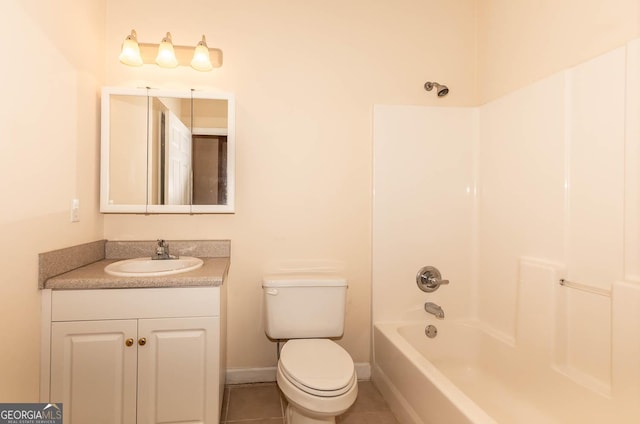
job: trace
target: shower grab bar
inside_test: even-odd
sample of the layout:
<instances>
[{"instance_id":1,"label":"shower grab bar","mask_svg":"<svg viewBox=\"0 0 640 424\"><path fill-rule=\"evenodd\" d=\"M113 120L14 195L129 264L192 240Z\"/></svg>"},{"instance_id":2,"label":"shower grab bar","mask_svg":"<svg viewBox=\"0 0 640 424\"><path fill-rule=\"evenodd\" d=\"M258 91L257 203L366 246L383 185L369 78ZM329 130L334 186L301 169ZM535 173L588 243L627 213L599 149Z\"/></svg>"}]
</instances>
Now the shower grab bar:
<instances>
[{"instance_id":1,"label":"shower grab bar","mask_svg":"<svg viewBox=\"0 0 640 424\"><path fill-rule=\"evenodd\" d=\"M599 288L584 284L575 282L569 281L565 279L560 279L559 281L560 285L578 290L587 292L598 295L607 297L611 297L611 291L606 289Z\"/></svg>"}]
</instances>

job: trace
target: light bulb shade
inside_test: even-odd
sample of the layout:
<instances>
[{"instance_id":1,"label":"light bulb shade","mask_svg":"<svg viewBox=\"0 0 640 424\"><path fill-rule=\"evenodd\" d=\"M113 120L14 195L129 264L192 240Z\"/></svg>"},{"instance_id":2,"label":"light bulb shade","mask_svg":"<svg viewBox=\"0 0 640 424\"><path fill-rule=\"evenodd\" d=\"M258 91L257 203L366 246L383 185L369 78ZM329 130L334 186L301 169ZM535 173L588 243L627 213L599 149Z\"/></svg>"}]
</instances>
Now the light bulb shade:
<instances>
[{"instance_id":1,"label":"light bulb shade","mask_svg":"<svg viewBox=\"0 0 640 424\"><path fill-rule=\"evenodd\" d=\"M191 62L191 67L199 71L209 71L213 69L210 59L209 49L206 42L204 34L201 41L197 45L194 52L194 55Z\"/></svg>"},{"instance_id":2,"label":"light bulb shade","mask_svg":"<svg viewBox=\"0 0 640 424\"><path fill-rule=\"evenodd\" d=\"M143 62L140 51L135 30L132 30L131 34L126 37L122 45L121 54L120 52L119 58L120 62L130 66L141 66Z\"/></svg>"},{"instance_id":3,"label":"light bulb shade","mask_svg":"<svg viewBox=\"0 0 640 424\"><path fill-rule=\"evenodd\" d=\"M172 42L170 33L167 33L166 37L162 39L162 40L158 48L158 53L156 57L156 62L159 66L167 68L173 68L178 66L178 61L175 54Z\"/></svg>"}]
</instances>

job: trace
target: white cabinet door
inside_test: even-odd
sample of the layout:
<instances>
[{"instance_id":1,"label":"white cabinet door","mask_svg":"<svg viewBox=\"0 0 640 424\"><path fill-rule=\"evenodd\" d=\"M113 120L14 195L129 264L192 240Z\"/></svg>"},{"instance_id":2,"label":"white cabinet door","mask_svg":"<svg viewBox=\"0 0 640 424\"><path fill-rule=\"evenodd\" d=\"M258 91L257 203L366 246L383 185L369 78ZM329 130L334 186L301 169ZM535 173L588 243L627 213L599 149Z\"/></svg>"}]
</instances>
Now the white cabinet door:
<instances>
[{"instance_id":1,"label":"white cabinet door","mask_svg":"<svg viewBox=\"0 0 640 424\"><path fill-rule=\"evenodd\" d=\"M135 340L137 331L137 320L113 320L102 321L53 322L51 332L51 379L50 396L51 402L62 402L64 415L63 420L65 424L136 424L136 366L137 359L136 344L126 347L127 339Z\"/></svg>"},{"instance_id":2,"label":"white cabinet door","mask_svg":"<svg viewBox=\"0 0 640 424\"><path fill-rule=\"evenodd\" d=\"M192 318L140 319L138 324L138 424L164 423L217 424L219 411L218 383L219 379L219 354L218 350L219 330L219 317L198 317Z\"/></svg>"}]
</instances>

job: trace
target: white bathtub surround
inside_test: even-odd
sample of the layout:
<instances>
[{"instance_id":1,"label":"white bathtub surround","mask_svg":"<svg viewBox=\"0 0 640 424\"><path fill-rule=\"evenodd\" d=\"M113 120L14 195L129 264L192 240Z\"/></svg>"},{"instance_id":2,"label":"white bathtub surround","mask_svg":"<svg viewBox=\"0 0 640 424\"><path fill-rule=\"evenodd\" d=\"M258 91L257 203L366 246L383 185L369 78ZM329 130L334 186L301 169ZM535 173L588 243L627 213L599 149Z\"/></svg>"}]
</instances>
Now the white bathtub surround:
<instances>
[{"instance_id":1,"label":"white bathtub surround","mask_svg":"<svg viewBox=\"0 0 640 424\"><path fill-rule=\"evenodd\" d=\"M640 331L638 324L640 320L640 285L636 283L617 282L613 285L611 306L612 336L611 340L612 350L612 395L623 402L636 405L640 396Z\"/></svg>"},{"instance_id":2,"label":"white bathtub surround","mask_svg":"<svg viewBox=\"0 0 640 424\"><path fill-rule=\"evenodd\" d=\"M421 300L427 298L439 304L443 298L445 317L462 317L470 307L468 289L471 281L472 247L469 237L472 232L472 215L474 191L473 164L473 142L478 130L476 122L477 111L469 108L445 108L402 106L374 106L374 174L373 245L373 291L379 295L373 297L373 322L400 319L418 319L425 315ZM427 295L418 289L415 281L418 270L427 265L435 266L450 283Z\"/></svg>"},{"instance_id":3,"label":"white bathtub surround","mask_svg":"<svg viewBox=\"0 0 640 424\"><path fill-rule=\"evenodd\" d=\"M640 48L640 38L628 43L626 62L627 62L626 97L625 148L625 209L624 213L625 241L624 250L625 254L624 267L625 280L640 282L640 229L640 220L636 217L640 217L640 142L640 118L640 75Z\"/></svg>"},{"instance_id":4,"label":"white bathtub surround","mask_svg":"<svg viewBox=\"0 0 640 424\"><path fill-rule=\"evenodd\" d=\"M449 422L640 422L640 324L640 54L640 39L476 108L426 108L398 106L376 106L374 116L373 308L375 328L373 378L408 422L435 422L432 413L447 415L456 411ZM421 265L437 266L451 283L430 294L420 292L415 285L415 272ZM387 322L420 322L415 332L419 347L412 346ZM438 303L446 313L445 321L436 321L421 309L426 301ZM428 340L422 333L427 322L438 326L438 337ZM457 331L449 325L455 320L472 323ZM431 387L441 393L424 400ZM447 332L466 337L453 342ZM577 284L560 286L560 278ZM427 359L417 353L428 346ZM434 347L445 356L432 356ZM416 373L429 376L426 383ZM471 355L460 359L458 351Z\"/></svg>"},{"instance_id":5,"label":"white bathtub surround","mask_svg":"<svg viewBox=\"0 0 640 424\"><path fill-rule=\"evenodd\" d=\"M554 362L554 354L553 347L556 340L556 307L555 296L560 289L559 280L565 275L564 267L560 264L543 261L532 258L521 258L519 265L518 301L515 338L512 339L513 345L518 347L522 355L539 364L549 365Z\"/></svg>"},{"instance_id":6,"label":"white bathtub surround","mask_svg":"<svg viewBox=\"0 0 640 424\"><path fill-rule=\"evenodd\" d=\"M561 264L538 260L533 258L521 258L519 265L518 304L517 329L513 345L518 355L530 363L550 368L587 388L608 398L618 399L622 393L640 393L640 329L632 323L640 323L640 284L614 282L609 291L578 282L571 282L567 285L560 285L560 279L565 275L565 267ZM640 408L633 403L636 413L640 414ZM619 402L618 407L624 406L625 402Z\"/></svg>"}]
</instances>

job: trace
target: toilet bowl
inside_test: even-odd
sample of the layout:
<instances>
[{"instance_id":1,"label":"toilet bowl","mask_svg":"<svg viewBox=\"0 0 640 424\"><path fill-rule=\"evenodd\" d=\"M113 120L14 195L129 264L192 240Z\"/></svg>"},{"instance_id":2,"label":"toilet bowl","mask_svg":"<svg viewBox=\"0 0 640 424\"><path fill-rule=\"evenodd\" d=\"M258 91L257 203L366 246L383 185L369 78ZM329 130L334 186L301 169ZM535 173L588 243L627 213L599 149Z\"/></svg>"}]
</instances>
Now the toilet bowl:
<instances>
[{"instance_id":1,"label":"toilet bowl","mask_svg":"<svg viewBox=\"0 0 640 424\"><path fill-rule=\"evenodd\" d=\"M277 383L289 403L286 414L287 422L291 424L306 424L335 423L335 417L346 411L354 402L357 396L358 387L356 374L352 358L344 349L334 342L328 339L298 339L288 341L282 348L277 370Z\"/></svg>"}]
</instances>

